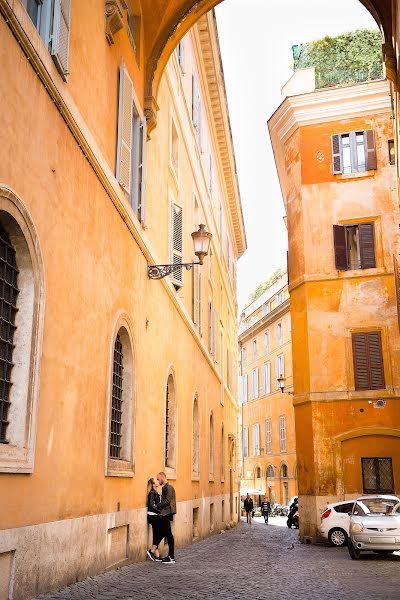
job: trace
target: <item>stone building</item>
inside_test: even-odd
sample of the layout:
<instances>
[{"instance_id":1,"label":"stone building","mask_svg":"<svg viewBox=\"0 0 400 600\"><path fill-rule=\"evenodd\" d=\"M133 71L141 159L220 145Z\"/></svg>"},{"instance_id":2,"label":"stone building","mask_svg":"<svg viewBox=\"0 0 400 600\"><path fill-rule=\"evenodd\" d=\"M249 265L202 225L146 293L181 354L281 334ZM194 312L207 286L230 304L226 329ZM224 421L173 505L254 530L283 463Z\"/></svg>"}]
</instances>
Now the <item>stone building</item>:
<instances>
[{"instance_id":1,"label":"stone building","mask_svg":"<svg viewBox=\"0 0 400 600\"><path fill-rule=\"evenodd\" d=\"M273 503L288 505L290 500L297 492L297 480L295 426L294 422L292 356L290 304L286 272L242 311L239 328L240 373L239 382L242 429L242 491L251 490L255 502L259 504L265 496Z\"/></svg>"},{"instance_id":2,"label":"stone building","mask_svg":"<svg viewBox=\"0 0 400 600\"><path fill-rule=\"evenodd\" d=\"M400 342L395 280L399 250L398 222L399 216L393 143L394 133L389 83L382 80L318 90L310 87L310 80L297 72L285 90L289 94L268 122L287 215L289 246L289 283L292 325L294 392L300 510L300 539L317 539L320 513L326 502L349 499L363 493L400 493L400 418L399 405L400 383Z\"/></svg>"},{"instance_id":3,"label":"stone building","mask_svg":"<svg viewBox=\"0 0 400 600\"><path fill-rule=\"evenodd\" d=\"M160 82L158 98L158 127L150 133L144 107L144 80L147 32L140 2L0 0L1 77L0 218L1 299L0 494L0 598L25 599L126 562L144 559L147 545L146 486L148 478L164 469L176 488L178 504L174 528L178 545L184 545L238 520L239 473L236 468L238 441L236 287L236 262L246 246L217 31L213 13L203 17L171 56ZM148 266L195 261L191 235L201 223L214 236L204 266L177 270L159 281L149 278Z\"/></svg>"}]
</instances>

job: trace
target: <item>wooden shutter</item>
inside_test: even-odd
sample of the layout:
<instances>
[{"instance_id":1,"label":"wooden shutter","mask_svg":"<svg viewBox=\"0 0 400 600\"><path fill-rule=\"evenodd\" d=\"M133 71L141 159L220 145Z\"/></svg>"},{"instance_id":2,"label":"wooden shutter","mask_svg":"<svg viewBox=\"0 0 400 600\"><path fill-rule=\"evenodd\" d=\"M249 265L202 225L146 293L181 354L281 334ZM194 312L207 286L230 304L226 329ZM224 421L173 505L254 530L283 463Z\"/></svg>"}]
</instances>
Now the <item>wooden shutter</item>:
<instances>
[{"instance_id":1,"label":"wooden shutter","mask_svg":"<svg viewBox=\"0 0 400 600\"><path fill-rule=\"evenodd\" d=\"M52 26L50 40L50 52L59 72L64 80L65 82L68 76L69 54L70 24L70 0L54 0Z\"/></svg>"},{"instance_id":2,"label":"wooden shutter","mask_svg":"<svg viewBox=\"0 0 400 600\"><path fill-rule=\"evenodd\" d=\"M332 160L332 166L333 174L339 174L343 172L343 164L341 148L341 144L340 135L336 134L331 136Z\"/></svg>"},{"instance_id":3,"label":"wooden shutter","mask_svg":"<svg viewBox=\"0 0 400 600\"><path fill-rule=\"evenodd\" d=\"M171 232L172 263L177 264L182 262L183 240L183 217L182 208L172 202ZM176 285L181 286L183 283L183 271L181 267L172 273L172 282Z\"/></svg>"},{"instance_id":4,"label":"wooden shutter","mask_svg":"<svg viewBox=\"0 0 400 600\"><path fill-rule=\"evenodd\" d=\"M361 267L362 269L369 268L375 268L376 266L375 256L374 239L374 223L360 223L359 226L359 235L360 249Z\"/></svg>"},{"instance_id":5,"label":"wooden shutter","mask_svg":"<svg viewBox=\"0 0 400 600\"><path fill-rule=\"evenodd\" d=\"M337 270L348 270L348 265L347 252L345 227L338 225L333 225L334 248L335 256L335 266Z\"/></svg>"},{"instance_id":6,"label":"wooden shutter","mask_svg":"<svg viewBox=\"0 0 400 600\"><path fill-rule=\"evenodd\" d=\"M271 367L270 363L267 363L266 366L266 384L265 393L268 394L271 392L271 377L270 375L271 371Z\"/></svg>"},{"instance_id":7,"label":"wooden shutter","mask_svg":"<svg viewBox=\"0 0 400 600\"><path fill-rule=\"evenodd\" d=\"M364 132L366 163L366 170L377 170L377 158L376 151L374 130L371 129Z\"/></svg>"},{"instance_id":8,"label":"wooden shutter","mask_svg":"<svg viewBox=\"0 0 400 600\"><path fill-rule=\"evenodd\" d=\"M262 368L262 390L263 394L265 394L266 386L266 364L264 364Z\"/></svg>"},{"instance_id":9,"label":"wooden shutter","mask_svg":"<svg viewBox=\"0 0 400 600\"><path fill-rule=\"evenodd\" d=\"M355 390L382 389L385 387L381 339L381 334L378 330L372 332L358 332L352 334L355 386Z\"/></svg>"},{"instance_id":10,"label":"wooden shutter","mask_svg":"<svg viewBox=\"0 0 400 600\"><path fill-rule=\"evenodd\" d=\"M140 139L139 170L139 180L138 203L138 213L137 215L140 222L143 222L145 218L145 204L146 170L146 160L147 138L147 121L145 116L140 126Z\"/></svg>"},{"instance_id":11,"label":"wooden shutter","mask_svg":"<svg viewBox=\"0 0 400 600\"><path fill-rule=\"evenodd\" d=\"M395 289L396 293L397 311L399 332L400 330L400 281L399 268L398 261L395 255L393 255L394 271Z\"/></svg>"},{"instance_id":12,"label":"wooden shutter","mask_svg":"<svg viewBox=\"0 0 400 600\"><path fill-rule=\"evenodd\" d=\"M118 133L117 146L117 154L116 177L123 189L130 194L131 188L132 149L132 131L133 109L133 85L131 80L123 63L120 68L119 93Z\"/></svg>"}]
</instances>

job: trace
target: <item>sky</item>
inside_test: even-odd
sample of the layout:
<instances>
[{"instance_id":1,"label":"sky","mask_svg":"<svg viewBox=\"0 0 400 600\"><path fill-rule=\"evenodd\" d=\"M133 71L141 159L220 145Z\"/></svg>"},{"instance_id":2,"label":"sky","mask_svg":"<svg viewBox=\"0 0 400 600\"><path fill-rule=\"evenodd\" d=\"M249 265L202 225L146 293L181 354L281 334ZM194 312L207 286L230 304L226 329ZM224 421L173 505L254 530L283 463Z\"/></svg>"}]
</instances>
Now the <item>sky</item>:
<instances>
[{"instance_id":1,"label":"sky","mask_svg":"<svg viewBox=\"0 0 400 600\"><path fill-rule=\"evenodd\" d=\"M376 24L369 12L356 0L226 0L216 8L221 49L233 136L241 196L245 222L248 249L238 263L238 296L239 310L246 304L251 292L280 266L286 266L287 232L283 220L285 212L267 127L267 122L282 100L280 90L292 74L292 45L315 40L328 35L332 36L359 28L376 28Z\"/></svg>"}]
</instances>

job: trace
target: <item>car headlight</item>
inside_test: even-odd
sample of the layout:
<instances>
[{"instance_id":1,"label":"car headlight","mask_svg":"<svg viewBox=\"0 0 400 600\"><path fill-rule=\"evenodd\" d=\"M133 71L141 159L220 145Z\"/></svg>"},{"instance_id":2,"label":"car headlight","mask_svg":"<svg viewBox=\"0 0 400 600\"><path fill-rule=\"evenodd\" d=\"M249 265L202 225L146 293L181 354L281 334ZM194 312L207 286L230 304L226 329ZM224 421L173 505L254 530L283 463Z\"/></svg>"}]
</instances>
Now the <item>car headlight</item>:
<instances>
[{"instance_id":1,"label":"car headlight","mask_svg":"<svg viewBox=\"0 0 400 600\"><path fill-rule=\"evenodd\" d=\"M359 523L353 523L351 527L351 531L354 533L360 533L364 531L364 527Z\"/></svg>"}]
</instances>

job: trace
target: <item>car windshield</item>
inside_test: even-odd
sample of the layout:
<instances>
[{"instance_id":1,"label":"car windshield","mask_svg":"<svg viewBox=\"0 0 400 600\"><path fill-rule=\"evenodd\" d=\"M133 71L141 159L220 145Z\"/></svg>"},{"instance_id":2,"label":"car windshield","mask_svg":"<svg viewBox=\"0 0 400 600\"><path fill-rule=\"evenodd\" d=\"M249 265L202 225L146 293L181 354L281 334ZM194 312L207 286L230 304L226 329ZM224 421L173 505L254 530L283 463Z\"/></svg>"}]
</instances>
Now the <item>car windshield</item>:
<instances>
[{"instance_id":1,"label":"car windshield","mask_svg":"<svg viewBox=\"0 0 400 600\"><path fill-rule=\"evenodd\" d=\"M361 499L356 502L353 509L353 514L364 516L387 516L400 515L400 505L398 501L394 499L374 498L370 498L366 499Z\"/></svg>"}]
</instances>

